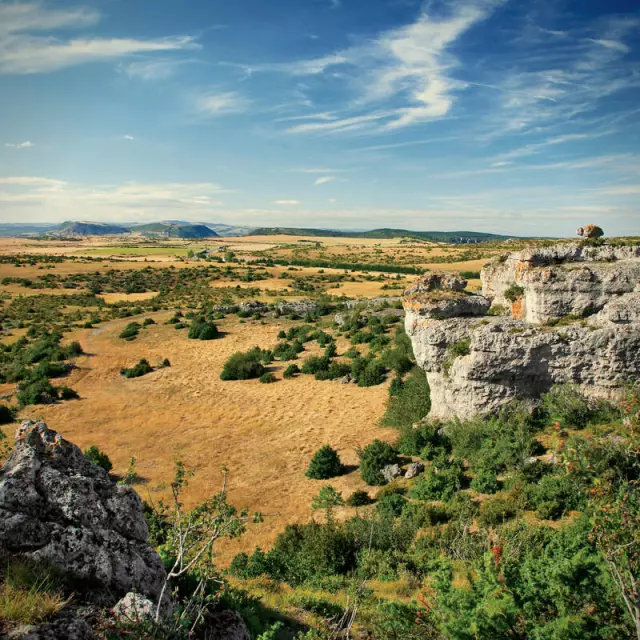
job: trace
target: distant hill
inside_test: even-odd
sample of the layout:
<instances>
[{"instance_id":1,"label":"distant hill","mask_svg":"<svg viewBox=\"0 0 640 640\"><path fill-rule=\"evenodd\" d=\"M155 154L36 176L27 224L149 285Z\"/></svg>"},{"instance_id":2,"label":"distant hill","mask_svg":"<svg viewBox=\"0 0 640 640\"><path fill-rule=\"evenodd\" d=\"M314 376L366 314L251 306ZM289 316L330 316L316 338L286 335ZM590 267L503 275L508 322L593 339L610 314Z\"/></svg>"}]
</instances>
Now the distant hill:
<instances>
[{"instance_id":1,"label":"distant hill","mask_svg":"<svg viewBox=\"0 0 640 640\"><path fill-rule=\"evenodd\" d=\"M252 231L252 227L239 226L235 226L223 224L213 223L202 223L206 226L214 231L220 236L229 237L236 236L241 236L248 235Z\"/></svg>"},{"instance_id":2,"label":"distant hill","mask_svg":"<svg viewBox=\"0 0 640 640\"><path fill-rule=\"evenodd\" d=\"M335 230L274 227L272 228L257 228L252 231L250 235L280 235L326 237L365 238L378 239L407 238L415 238L439 242L458 243L462 244L483 242L494 240L505 240L514 236L507 236L481 232L459 231L443 232L435 231L431 232L415 231L400 229L378 229L367 231L345 231Z\"/></svg>"},{"instance_id":3,"label":"distant hill","mask_svg":"<svg viewBox=\"0 0 640 640\"><path fill-rule=\"evenodd\" d=\"M23 235L47 233L53 230L57 225L50 223L0 223L0 237L14 237Z\"/></svg>"},{"instance_id":4,"label":"distant hill","mask_svg":"<svg viewBox=\"0 0 640 640\"><path fill-rule=\"evenodd\" d=\"M73 235L92 236L116 235L129 233L129 229L122 226L111 224L95 222L81 222L67 221L50 231L56 235L67 236Z\"/></svg>"},{"instance_id":5,"label":"distant hill","mask_svg":"<svg viewBox=\"0 0 640 640\"><path fill-rule=\"evenodd\" d=\"M131 231L145 235L173 238L189 239L218 237L219 234L207 226L200 224L195 224L168 222L160 222L134 226L131 227Z\"/></svg>"}]
</instances>

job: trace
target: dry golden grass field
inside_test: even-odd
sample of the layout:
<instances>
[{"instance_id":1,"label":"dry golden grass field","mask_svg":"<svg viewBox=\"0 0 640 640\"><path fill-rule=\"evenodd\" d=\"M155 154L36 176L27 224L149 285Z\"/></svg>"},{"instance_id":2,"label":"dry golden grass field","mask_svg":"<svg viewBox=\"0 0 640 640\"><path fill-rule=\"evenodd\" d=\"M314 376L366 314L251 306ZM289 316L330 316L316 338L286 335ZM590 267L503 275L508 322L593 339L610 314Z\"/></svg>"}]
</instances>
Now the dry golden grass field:
<instances>
[{"instance_id":1,"label":"dry golden grass field","mask_svg":"<svg viewBox=\"0 0 640 640\"><path fill-rule=\"evenodd\" d=\"M63 381L80 394L80 400L26 407L18 418L41 419L83 448L96 444L110 456L116 473L124 474L133 455L137 471L145 480L136 486L143 498L154 502L167 497L175 460L179 457L197 472L187 492L187 505L194 505L212 495L220 486L222 464L229 469L230 499L235 505L270 515L262 525L252 526L243 538L220 548L220 562L226 565L237 551L270 546L285 524L306 521L312 517L311 500L324 483L307 479L304 473L313 453L325 443L336 447L346 465L357 464L356 447L366 445L375 438L392 439L396 432L378 426L388 396L386 384L368 389L303 376L283 381L281 374L287 363L274 363L271 368L280 380L274 384L261 384L258 380L224 382L219 379L222 368L229 355L256 346L271 348L276 344L278 332L297 323L283 318L258 321L230 316L216 323L224 336L214 341L188 340L186 333L164 323L174 312L162 311L107 322L90 329L76 329L65 335L64 341L79 340L87 354L77 359L78 368ZM17 266L10 262L0 263L0 280L5 277L36 278L51 273L63 277L73 274L152 268L203 266L202 261L187 259L187 253L223 244L242 258L298 256L309 249L299 238L262 236L208 240L200 242L172 240L152 244L116 238L91 238L74 242L51 240L0 239L0 256L53 254L67 258L64 262ZM358 240L339 238L309 238L314 244L320 239L322 259L357 255L359 261L379 263L391 257L400 264L416 264L433 270L478 271L488 258L469 259L469 248L430 243L400 244L398 240ZM279 277L288 271L301 280L345 274L345 269L266 267L269 279L246 283L227 278L211 281L211 287L260 288L258 298L267 299L266 291L286 288L290 281ZM373 280L381 274L356 272L354 278L326 288L328 294L353 297L398 296L402 289L382 289L386 281L405 286L416 276L385 274L386 280ZM168 357L172 366L136 379L124 379L119 369L133 365L145 357L154 365ZM67 288L36 290L13 283L0 286L0 292L8 301L20 296L69 293ZM152 316L157 323L143 330L135 341L127 342L118 337L126 323ZM354 470L330 482L347 497L354 489L365 488L358 472ZM109 304L150 300L156 291L140 293L104 293L100 296ZM26 328L17 328L1 338L6 345L26 334ZM460 255L460 262L432 263L435 257ZM302 358L321 352L315 341ZM339 355L348 348L346 340L338 340ZM1 385L0 394L10 393L15 385ZM337 517L346 517L352 510L345 507ZM478 288L479 281L471 280L469 288Z\"/></svg>"},{"instance_id":2,"label":"dry golden grass field","mask_svg":"<svg viewBox=\"0 0 640 640\"><path fill-rule=\"evenodd\" d=\"M222 464L228 468L231 503L273 515L247 533L237 544L223 550L221 561L225 563L238 548L252 550L255 545L269 546L287 523L309 520L311 499L323 484L303 476L311 456L323 444L331 443L339 452L345 464L357 464L355 448L377 438L391 438L394 432L377 427L387 396L386 385L365 389L335 382L318 382L310 375L265 386L256 380L222 382L219 376L225 361L235 351L244 351L256 345L266 348L274 346L278 331L295 323L275 320L263 325L254 320L242 324L235 318L218 322L223 338L207 342L188 340L186 333L163 323L171 313L151 314L159 324L150 326L131 344L117 337L129 319L116 321L91 330L82 330L68 337L80 341L88 355L77 359L78 368L66 382L80 393L80 400L45 406L26 407L20 414L22 418L41 419L82 448L97 444L111 457L116 472L125 473L131 456L136 458L136 470L146 481L136 487L144 499L166 499L176 457L197 470L186 496L189 507L209 497L220 485ZM119 369L135 364L143 356L153 365L168 357L172 366L137 379L124 379ZM356 470L331 482L346 495L364 486ZM273 363L272 370L279 374L285 363ZM348 348L339 342L339 354ZM309 354L321 352L317 346Z\"/></svg>"}]
</instances>

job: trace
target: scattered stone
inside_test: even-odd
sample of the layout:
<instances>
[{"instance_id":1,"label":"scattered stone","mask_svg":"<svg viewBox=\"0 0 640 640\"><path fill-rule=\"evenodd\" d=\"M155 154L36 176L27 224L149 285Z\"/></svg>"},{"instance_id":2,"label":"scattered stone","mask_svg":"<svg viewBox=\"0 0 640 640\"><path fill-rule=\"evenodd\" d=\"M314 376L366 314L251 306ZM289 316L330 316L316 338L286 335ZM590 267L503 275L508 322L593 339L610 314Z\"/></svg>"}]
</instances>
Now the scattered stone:
<instances>
[{"instance_id":1,"label":"scattered stone","mask_svg":"<svg viewBox=\"0 0 640 640\"><path fill-rule=\"evenodd\" d=\"M87 622L73 613L63 611L56 619L48 623L37 625L22 625L14 629L4 637L11 640L98 640L96 636Z\"/></svg>"},{"instance_id":2,"label":"scattered stone","mask_svg":"<svg viewBox=\"0 0 640 640\"><path fill-rule=\"evenodd\" d=\"M384 478L387 483L391 483L394 479L401 475L402 475L402 470L398 464L391 465L387 465L383 468L381 472Z\"/></svg>"},{"instance_id":3,"label":"scattered stone","mask_svg":"<svg viewBox=\"0 0 640 640\"><path fill-rule=\"evenodd\" d=\"M577 236L587 238L601 238L604 234L603 230L599 227L595 225L590 224L583 227L579 227L576 232Z\"/></svg>"},{"instance_id":4,"label":"scattered stone","mask_svg":"<svg viewBox=\"0 0 640 640\"><path fill-rule=\"evenodd\" d=\"M425 467L423 463L419 462L414 462L409 465L405 474L405 479L411 479L415 477L424 472Z\"/></svg>"},{"instance_id":5,"label":"scattered stone","mask_svg":"<svg viewBox=\"0 0 640 640\"><path fill-rule=\"evenodd\" d=\"M340 384L348 384L352 382L352 377L350 373L339 379Z\"/></svg>"}]
</instances>

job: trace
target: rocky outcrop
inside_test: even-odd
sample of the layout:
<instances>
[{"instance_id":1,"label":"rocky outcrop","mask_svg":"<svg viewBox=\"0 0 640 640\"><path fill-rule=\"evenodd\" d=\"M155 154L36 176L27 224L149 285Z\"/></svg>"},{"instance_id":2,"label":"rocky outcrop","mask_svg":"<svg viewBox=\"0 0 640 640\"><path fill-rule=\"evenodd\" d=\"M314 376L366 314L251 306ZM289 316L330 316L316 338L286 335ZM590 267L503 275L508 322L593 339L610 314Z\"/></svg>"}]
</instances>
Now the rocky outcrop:
<instances>
[{"instance_id":1,"label":"rocky outcrop","mask_svg":"<svg viewBox=\"0 0 640 640\"><path fill-rule=\"evenodd\" d=\"M622 383L640 374L640 247L584 247L568 244L509 254L484 268L482 274L484 307L490 302L510 308L510 317L490 316L470 318L467 310L452 316L434 313L433 292L417 292L411 287L404 299L407 333L411 338L417 363L425 370L431 389L432 416L443 418L455 416L463 418L492 411L513 398L535 400L555 384L572 383L581 386L587 394L610 397Z\"/></svg>"},{"instance_id":2,"label":"rocky outcrop","mask_svg":"<svg viewBox=\"0 0 640 640\"><path fill-rule=\"evenodd\" d=\"M14 449L0 472L0 550L3 554L18 555L51 564L88 590L95 589L116 598L133 590L157 602L166 577L165 569L157 553L147 542L148 533L140 499L132 488L114 483L103 469L91 463L78 448L42 423L25 421L17 432ZM170 605L168 599L163 608L167 611Z\"/></svg>"}]
</instances>

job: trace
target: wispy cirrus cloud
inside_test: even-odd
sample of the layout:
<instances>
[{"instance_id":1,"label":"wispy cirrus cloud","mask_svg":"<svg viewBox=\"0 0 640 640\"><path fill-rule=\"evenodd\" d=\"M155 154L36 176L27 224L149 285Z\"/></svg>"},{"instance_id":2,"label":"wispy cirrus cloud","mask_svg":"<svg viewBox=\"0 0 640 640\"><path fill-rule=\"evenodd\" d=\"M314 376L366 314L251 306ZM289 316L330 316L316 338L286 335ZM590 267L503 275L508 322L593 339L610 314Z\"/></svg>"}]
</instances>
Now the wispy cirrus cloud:
<instances>
[{"instance_id":1,"label":"wispy cirrus cloud","mask_svg":"<svg viewBox=\"0 0 640 640\"><path fill-rule=\"evenodd\" d=\"M5 143L5 147L18 149L22 149L31 148L37 146L32 142L27 140L27 141L22 142L18 143Z\"/></svg>"},{"instance_id":2,"label":"wispy cirrus cloud","mask_svg":"<svg viewBox=\"0 0 640 640\"><path fill-rule=\"evenodd\" d=\"M317 178L314 182L314 186L319 186L336 180L338 179L334 176L324 176Z\"/></svg>"},{"instance_id":3,"label":"wispy cirrus cloud","mask_svg":"<svg viewBox=\"0 0 640 640\"><path fill-rule=\"evenodd\" d=\"M446 12L438 14L423 10L414 22L406 26L383 32L367 42L314 59L267 65L257 65L254 70L283 72L295 76L318 76L330 71L346 71L351 79L348 88L352 93L343 108L347 115L324 114L320 117L304 116L309 122L293 126L288 131L292 133L342 133L359 129L397 129L444 117L451 111L457 93L467 87L467 83L454 75L461 63L450 50L459 38L475 25L489 17L499 2L487 0L467 0L448 3Z\"/></svg>"},{"instance_id":4,"label":"wispy cirrus cloud","mask_svg":"<svg viewBox=\"0 0 640 640\"><path fill-rule=\"evenodd\" d=\"M237 92L233 91L227 92L210 92L197 95L194 102L194 109L197 114L203 117L209 118L237 114L247 111L252 102Z\"/></svg>"},{"instance_id":5,"label":"wispy cirrus cloud","mask_svg":"<svg viewBox=\"0 0 640 640\"><path fill-rule=\"evenodd\" d=\"M85 7L56 8L44 2L20 2L0 3L0 74L28 74L45 73L85 63L116 59L141 53L158 52L172 52L199 47L192 36L175 36L157 39L113 38L101 38L89 36L84 38L62 38L51 35L61 30L81 29L95 25L101 20L101 14L94 9Z\"/></svg>"},{"instance_id":6,"label":"wispy cirrus cloud","mask_svg":"<svg viewBox=\"0 0 640 640\"><path fill-rule=\"evenodd\" d=\"M299 206L302 204L301 201L297 200L275 200L277 201L273 201L273 204L281 206Z\"/></svg>"}]
</instances>

